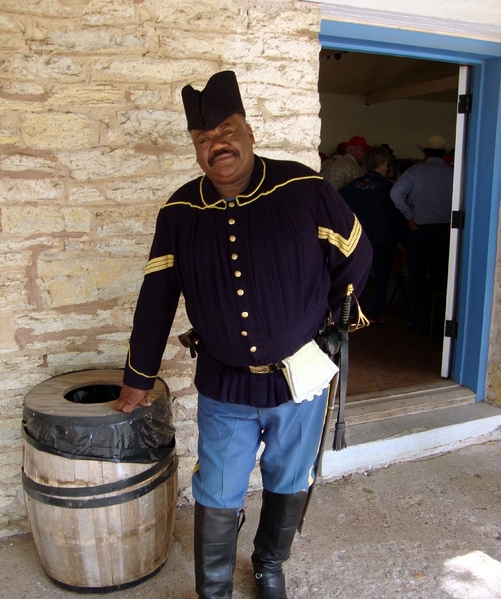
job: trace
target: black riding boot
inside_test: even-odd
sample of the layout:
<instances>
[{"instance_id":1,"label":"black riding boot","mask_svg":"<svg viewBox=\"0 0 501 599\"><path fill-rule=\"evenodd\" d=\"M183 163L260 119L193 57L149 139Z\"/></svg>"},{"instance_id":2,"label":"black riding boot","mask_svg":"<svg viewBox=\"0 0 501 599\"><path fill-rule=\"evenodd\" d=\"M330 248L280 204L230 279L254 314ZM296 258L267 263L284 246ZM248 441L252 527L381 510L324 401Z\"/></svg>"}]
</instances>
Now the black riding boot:
<instances>
[{"instance_id":1,"label":"black riding boot","mask_svg":"<svg viewBox=\"0 0 501 599\"><path fill-rule=\"evenodd\" d=\"M195 502L194 541L195 571L196 589L200 599L231 599L233 586L233 576L236 560L236 551L240 517L236 509L224 509L208 508Z\"/></svg>"},{"instance_id":2,"label":"black riding boot","mask_svg":"<svg viewBox=\"0 0 501 599\"><path fill-rule=\"evenodd\" d=\"M259 599L287 599L284 575L282 571L282 564L290 557L290 550L297 527L303 514L307 494L303 492L288 495L272 493L264 490L259 526L254 541L254 550L252 558Z\"/></svg>"}]
</instances>

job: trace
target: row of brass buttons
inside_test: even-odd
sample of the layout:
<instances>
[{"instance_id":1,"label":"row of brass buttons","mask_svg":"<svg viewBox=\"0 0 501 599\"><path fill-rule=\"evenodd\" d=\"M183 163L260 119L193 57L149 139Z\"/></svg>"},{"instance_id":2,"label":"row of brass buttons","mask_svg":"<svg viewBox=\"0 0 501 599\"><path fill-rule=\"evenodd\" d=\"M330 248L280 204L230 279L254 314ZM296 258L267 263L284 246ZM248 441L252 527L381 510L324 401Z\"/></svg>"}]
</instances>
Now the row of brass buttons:
<instances>
[{"instance_id":1,"label":"row of brass buttons","mask_svg":"<svg viewBox=\"0 0 501 599\"><path fill-rule=\"evenodd\" d=\"M236 292L238 296L242 297L245 293L244 289L239 288ZM242 275L241 271L235 269L234 274L235 278L240 278ZM228 225L234 225L237 221L233 218L228 218ZM230 235L229 240L232 243L236 242L236 235ZM238 260L238 253L232 253L231 258L234 261ZM241 318L248 318L249 316L248 312L245 311L241 313ZM242 329L241 334L244 338L248 336L248 332ZM257 346L252 346L249 351L253 353L257 351ZM235 202L229 202L228 206L231 208L235 206Z\"/></svg>"}]
</instances>

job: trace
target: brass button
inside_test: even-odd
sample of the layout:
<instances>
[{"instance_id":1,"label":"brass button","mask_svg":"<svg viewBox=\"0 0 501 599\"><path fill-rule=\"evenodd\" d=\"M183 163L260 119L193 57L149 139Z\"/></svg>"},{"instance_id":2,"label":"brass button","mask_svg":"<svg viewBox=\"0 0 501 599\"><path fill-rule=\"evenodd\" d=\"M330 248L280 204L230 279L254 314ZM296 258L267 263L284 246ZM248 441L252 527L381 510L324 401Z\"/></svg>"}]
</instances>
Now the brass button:
<instances>
[{"instance_id":1,"label":"brass button","mask_svg":"<svg viewBox=\"0 0 501 599\"><path fill-rule=\"evenodd\" d=\"M238 254L234 253L231 255L231 259L234 260L234 261L238 259Z\"/></svg>"},{"instance_id":2,"label":"brass button","mask_svg":"<svg viewBox=\"0 0 501 599\"><path fill-rule=\"evenodd\" d=\"M236 236L232 235L229 238L230 242L235 242L236 240Z\"/></svg>"},{"instance_id":3,"label":"brass button","mask_svg":"<svg viewBox=\"0 0 501 599\"><path fill-rule=\"evenodd\" d=\"M234 225L236 221L235 220L234 218L230 218L228 221L228 222L230 225Z\"/></svg>"},{"instance_id":4,"label":"brass button","mask_svg":"<svg viewBox=\"0 0 501 599\"><path fill-rule=\"evenodd\" d=\"M257 351L257 347L256 346L253 346L250 348L250 352L255 353Z\"/></svg>"},{"instance_id":5,"label":"brass button","mask_svg":"<svg viewBox=\"0 0 501 599\"><path fill-rule=\"evenodd\" d=\"M244 290L240 289L237 290L237 295L242 296L244 295Z\"/></svg>"},{"instance_id":6,"label":"brass button","mask_svg":"<svg viewBox=\"0 0 501 599\"><path fill-rule=\"evenodd\" d=\"M233 202L230 202L229 201L228 206L232 208L233 207L235 207L235 202L231 201Z\"/></svg>"},{"instance_id":7,"label":"brass button","mask_svg":"<svg viewBox=\"0 0 501 599\"><path fill-rule=\"evenodd\" d=\"M244 318L248 318L249 315L248 312L245 311L241 313L241 317Z\"/></svg>"},{"instance_id":8,"label":"brass button","mask_svg":"<svg viewBox=\"0 0 501 599\"><path fill-rule=\"evenodd\" d=\"M246 331L241 331L241 335L244 337L246 337L248 334L248 332Z\"/></svg>"},{"instance_id":9,"label":"brass button","mask_svg":"<svg viewBox=\"0 0 501 599\"><path fill-rule=\"evenodd\" d=\"M234 275L238 278L241 277L242 273L239 271L235 271Z\"/></svg>"}]
</instances>

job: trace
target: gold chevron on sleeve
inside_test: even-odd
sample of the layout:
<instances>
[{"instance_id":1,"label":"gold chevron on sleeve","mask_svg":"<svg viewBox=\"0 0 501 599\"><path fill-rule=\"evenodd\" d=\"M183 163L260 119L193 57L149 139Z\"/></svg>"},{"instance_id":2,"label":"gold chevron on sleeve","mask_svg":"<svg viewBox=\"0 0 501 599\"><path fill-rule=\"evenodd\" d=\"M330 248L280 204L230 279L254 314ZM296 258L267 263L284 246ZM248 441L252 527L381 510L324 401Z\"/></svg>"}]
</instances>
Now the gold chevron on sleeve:
<instances>
[{"instance_id":1,"label":"gold chevron on sleeve","mask_svg":"<svg viewBox=\"0 0 501 599\"><path fill-rule=\"evenodd\" d=\"M334 232L333 230L322 227L318 227L318 238L327 240L331 244L338 248L346 257L349 257L356 247L363 231L361 225L355 215L354 225L348 239L346 239L339 234Z\"/></svg>"},{"instance_id":2,"label":"gold chevron on sleeve","mask_svg":"<svg viewBox=\"0 0 501 599\"><path fill-rule=\"evenodd\" d=\"M174 255L170 254L162 256L149 260L145 268L144 274L145 276L152 273L169 268L174 266Z\"/></svg>"}]
</instances>

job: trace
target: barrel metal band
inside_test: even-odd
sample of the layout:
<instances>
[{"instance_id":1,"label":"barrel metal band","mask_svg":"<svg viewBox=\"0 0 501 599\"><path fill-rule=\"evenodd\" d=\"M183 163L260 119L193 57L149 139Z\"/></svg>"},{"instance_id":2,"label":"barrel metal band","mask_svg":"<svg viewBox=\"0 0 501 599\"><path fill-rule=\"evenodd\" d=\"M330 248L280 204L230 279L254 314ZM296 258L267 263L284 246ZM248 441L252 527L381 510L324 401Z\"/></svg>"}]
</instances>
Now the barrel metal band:
<instances>
[{"instance_id":1,"label":"barrel metal band","mask_svg":"<svg viewBox=\"0 0 501 599\"><path fill-rule=\"evenodd\" d=\"M103 487L112 487L117 490L116 483L84 488L56 488L38 484L31 480L23 471L22 475L23 481L23 487L26 493L35 500L45 504L72 509L87 509L111 506L126 503L145 495L152 491L168 479L176 471L179 460L177 455L175 455L169 467L150 483L133 491L117 495L106 497L94 497L98 494L94 491L101 488L101 494ZM128 483L127 486L132 486L131 481L145 474L151 475L152 470L159 471L158 464L165 466L169 459L164 458L153 467L144 473L119 482L120 483ZM89 499L71 499L63 497L63 495L69 495L71 491L75 492L72 497L80 496L81 489L86 489L88 495L94 495ZM60 496L56 497L45 494L51 489ZM45 493L35 489L40 487L45 488ZM64 490L64 494L60 492Z\"/></svg>"},{"instance_id":2,"label":"barrel metal band","mask_svg":"<svg viewBox=\"0 0 501 599\"><path fill-rule=\"evenodd\" d=\"M150 468L138 474L128 478L100 485L85 487L58 487L46 485L36 482L25 474L24 467L22 469L22 474L23 486L45 495L56 495L60 497L84 497L108 494L130 487L138 485L152 477L159 472L168 464L172 461L175 452L174 448L168 455L161 460L157 462Z\"/></svg>"}]
</instances>

